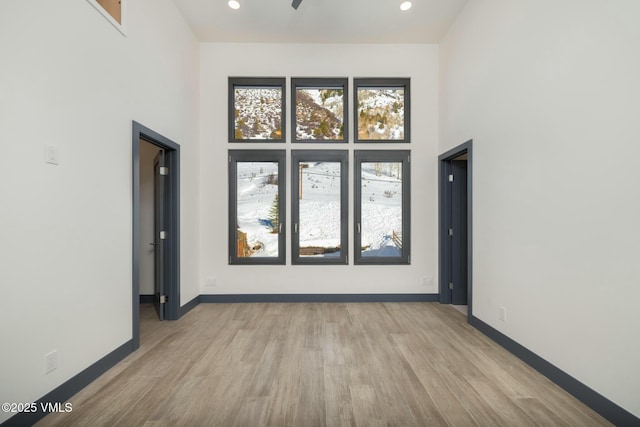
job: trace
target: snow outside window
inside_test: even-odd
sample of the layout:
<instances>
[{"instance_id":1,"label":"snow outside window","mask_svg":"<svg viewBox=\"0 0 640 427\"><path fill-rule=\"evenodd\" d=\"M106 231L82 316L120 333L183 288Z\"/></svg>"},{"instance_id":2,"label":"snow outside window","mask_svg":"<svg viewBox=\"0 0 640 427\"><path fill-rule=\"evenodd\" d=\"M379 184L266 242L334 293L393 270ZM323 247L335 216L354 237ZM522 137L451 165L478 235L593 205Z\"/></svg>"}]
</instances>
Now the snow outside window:
<instances>
[{"instance_id":1,"label":"snow outside window","mask_svg":"<svg viewBox=\"0 0 640 427\"><path fill-rule=\"evenodd\" d=\"M410 177L409 168L410 152L406 150L378 150L374 151L356 150L355 155L355 264L410 264Z\"/></svg>"},{"instance_id":2,"label":"snow outside window","mask_svg":"<svg viewBox=\"0 0 640 427\"><path fill-rule=\"evenodd\" d=\"M229 142L285 142L285 78L229 78Z\"/></svg>"},{"instance_id":3,"label":"snow outside window","mask_svg":"<svg viewBox=\"0 0 640 427\"><path fill-rule=\"evenodd\" d=\"M410 142L410 78L359 78L354 80L355 130L355 142L386 142L405 143Z\"/></svg>"},{"instance_id":4,"label":"snow outside window","mask_svg":"<svg viewBox=\"0 0 640 427\"><path fill-rule=\"evenodd\" d=\"M292 142L318 142L331 143L348 141L348 78L291 78L292 108Z\"/></svg>"},{"instance_id":5,"label":"snow outside window","mask_svg":"<svg viewBox=\"0 0 640 427\"><path fill-rule=\"evenodd\" d=\"M230 198L229 263L234 264L285 264L285 233L284 226L285 204L285 150L229 150L229 192Z\"/></svg>"},{"instance_id":6,"label":"snow outside window","mask_svg":"<svg viewBox=\"0 0 640 427\"><path fill-rule=\"evenodd\" d=\"M347 264L348 237L348 172L347 168L348 150L292 150L292 264Z\"/></svg>"}]
</instances>

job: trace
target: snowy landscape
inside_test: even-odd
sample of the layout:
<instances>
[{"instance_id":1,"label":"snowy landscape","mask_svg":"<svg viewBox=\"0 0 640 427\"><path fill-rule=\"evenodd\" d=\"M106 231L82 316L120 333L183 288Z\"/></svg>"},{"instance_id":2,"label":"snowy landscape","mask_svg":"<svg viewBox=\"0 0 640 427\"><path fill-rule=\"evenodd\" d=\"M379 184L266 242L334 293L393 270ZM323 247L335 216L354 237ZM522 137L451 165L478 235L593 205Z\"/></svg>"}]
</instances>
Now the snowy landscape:
<instances>
[{"instance_id":1,"label":"snowy landscape","mask_svg":"<svg viewBox=\"0 0 640 427\"><path fill-rule=\"evenodd\" d=\"M362 163L362 256L400 256L402 241L402 164L397 162ZM301 252L306 248L324 248L324 253L304 256L339 256L340 240L340 162L308 162L302 169L299 235ZM278 189L277 180L277 162L238 162L237 167L237 212L238 236L246 235L246 244L250 250L245 256L278 257L278 234L273 232L277 229L274 208Z\"/></svg>"},{"instance_id":2,"label":"snowy landscape","mask_svg":"<svg viewBox=\"0 0 640 427\"><path fill-rule=\"evenodd\" d=\"M358 127L357 131L359 140L400 140L404 139L404 88L374 89L359 88L357 94L358 99L357 118Z\"/></svg>"},{"instance_id":3,"label":"snowy landscape","mask_svg":"<svg viewBox=\"0 0 640 427\"><path fill-rule=\"evenodd\" d=\"M402 162L385 162L383 163L362 163L361 170L361 198L362 202L361 213L361 231L362 256L401 256L402 232Z\"/></svg>"},{"instance_id":4,"label":"snowy landscape","mask_svg":"<svg viewBox=\"0 0 640 427\"><path fill-rule=\"evenodd\" d=\"M262 139L266 140L282 138L282 91L278 88L235 88L234 95L235 139Z\"/></svg>"},{"instance_id":5,"label":"snowy landscape","mask_svg":"<svg viewBox=\"0 0 640 427\"><path fill-rule=\"evenodd\" d=\"M278 191L278 162L237 162L237 212L238 240L241 233L245 233L248 246L245 256L278 257L278 234L273 232L278 224L274 224L273 217L273 209ZM239 252L237 256L242 256Z\"/></svg>"},{"instance_id":6,"label":"snowy landscape","mask_svg":"<svg viewBox=\"0 0 640 427\"><path fill-rule=\"evenodd\" d=\"M332 88L316 89L310 88L300 89L296 89L296 140L340 140L344 139L343 117L344 114L343 109L344 104L343 91L341 88Z\"/></svg>"}]
</instances>

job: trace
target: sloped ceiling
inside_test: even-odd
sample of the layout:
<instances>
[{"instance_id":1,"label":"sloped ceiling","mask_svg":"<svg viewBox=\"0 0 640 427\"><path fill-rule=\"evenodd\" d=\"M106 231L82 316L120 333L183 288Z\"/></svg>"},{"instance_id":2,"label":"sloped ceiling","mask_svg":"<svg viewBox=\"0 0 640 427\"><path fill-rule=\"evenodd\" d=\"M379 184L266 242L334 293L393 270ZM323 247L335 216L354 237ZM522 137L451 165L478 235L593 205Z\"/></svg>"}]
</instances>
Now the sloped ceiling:
<instances>
[{"instance_id":1,"label":"sloped ceiling","mask_svg":"<svg viewBox=\"0 0 640 427\"><path fill-rule=\"evenodd\" d=\"M229 8L226 0L173 0L199 39L204 42L341 43L438 43L468 0L413 0L413 7L407 12L400 11L401 0L303 0L298 9L294 10L291 5L291 0L239 0L241 7L237 11Z\"/></svg>"}]
</instances>

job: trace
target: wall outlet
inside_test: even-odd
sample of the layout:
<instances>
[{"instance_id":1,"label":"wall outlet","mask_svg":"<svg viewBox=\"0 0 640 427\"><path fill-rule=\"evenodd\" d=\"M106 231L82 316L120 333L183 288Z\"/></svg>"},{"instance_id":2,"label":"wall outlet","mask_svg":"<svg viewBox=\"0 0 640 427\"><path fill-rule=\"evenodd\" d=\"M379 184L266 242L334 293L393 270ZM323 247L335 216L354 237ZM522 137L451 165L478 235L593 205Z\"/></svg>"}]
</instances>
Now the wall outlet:
<instances>
[{"instance_id":1,"label":"wall outlet","mask_svg":"<svg viewBox=\"0 0 640 427\"><path fill-rule=\"evenodd\" d=\"M423 276L421 282L422 286L432 286L433 284L433 276L429 275L425 275L427 276Z\"/></svg>"},{"instance_id":2,"label":"wall outlet","mask_svg":"<svg viewBox=\"0 0 640 427\"><path fill-rule=\"evenodd\" d=\"M499 317L501 321L506 322L507 320L507 311L505 307L501 306L500 308L499 306Z\"/></svg>"},{"instance_id":3,"label":"wall outlet","mask_svg":"<svg viewBox=\"0 0 640 427\"><path fill-rule=\"evenodd\" d=\"M57 369L58 365L57 356L57 350L53 350L53 351L44 355L45 363L45 374L47 374Z\"/></svg>"},{"instance_id":4,"label":"wall outlet","mask_svg":"<svg viewBox=\"0 0 640 427\"><path fill-rule=\"evenodd\" d=\"M205 282L205 286L208 287L214 287L218 284L217 283L216 277L210 276L206 278Z\"/></svg>"}]
</instances>

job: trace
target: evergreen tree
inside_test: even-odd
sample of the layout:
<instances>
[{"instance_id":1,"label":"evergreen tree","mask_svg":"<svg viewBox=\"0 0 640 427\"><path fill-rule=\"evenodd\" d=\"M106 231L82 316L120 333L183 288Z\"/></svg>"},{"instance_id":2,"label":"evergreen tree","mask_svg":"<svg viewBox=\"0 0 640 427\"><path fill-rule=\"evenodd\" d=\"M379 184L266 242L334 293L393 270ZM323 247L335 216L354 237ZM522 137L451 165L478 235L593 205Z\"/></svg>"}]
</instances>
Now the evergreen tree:
<instances>
[{"instance_id":1,"label":"evergreen tree","mask_svg":"<svg viewBox=\"0 0 640 427\"><path fill-rule=\"evenodd\" d=\"M320 123L319 130L320 134L323 136L331 136L331 132L330 130L329 123L325 120L324 120Z\"/></svg>"},{"instance_id":2,"label":"evergreen tree","mask_svg":"<svg viewBox=\"0 0 640 427\"><path fill-rule=\"evenodd\" d=\"M273 203L269 211L269 219L271 223L271 233L274 234L278 233L279 229L279 197L277 193L276 194Z\"/></svg>"}]
</instances>

